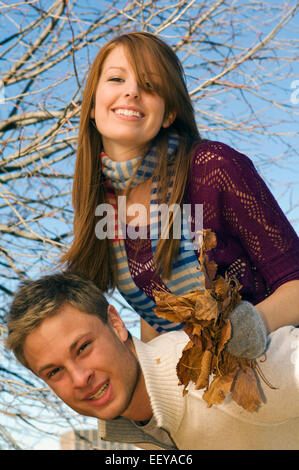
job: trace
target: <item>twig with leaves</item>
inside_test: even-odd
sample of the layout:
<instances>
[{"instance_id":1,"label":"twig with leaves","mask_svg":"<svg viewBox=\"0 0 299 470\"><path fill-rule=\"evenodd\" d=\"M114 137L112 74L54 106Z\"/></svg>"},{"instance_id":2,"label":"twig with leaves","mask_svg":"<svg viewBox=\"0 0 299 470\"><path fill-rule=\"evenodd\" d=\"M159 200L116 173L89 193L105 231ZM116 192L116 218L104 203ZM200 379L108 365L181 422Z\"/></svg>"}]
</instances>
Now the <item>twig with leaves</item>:
<instances>
[{"instance_id":1,"label":"twig with leaves","mask_svg":"<svg viewBox=\"0 0 299 470\"><path fill-rule=\"evenodd\" d=\"M205 279L205 288L183 295L175 295L165 291L156 289L154 293L156 304L155 312L158 317L162 317L173 322L184 323L184 330L190 338L177 365L177 373L180 385L184 385L183 394L188 393L188 386L191 380L195 385L195 389L204 389L203 398L207 403L208 407L222 403L229 391L234 401L248 411L255 411L262 403L259 378L260 376L269 387L274 388L264 377L261 370L256 361L233 356L226 351L225 346L231 335L231 324L228 316L242 300L239 291L241 287L237 279L230 279L216 274L217 266L215 262L209 260L207 252L216 247L216 235L209 230L205 230L199 258L200 267Z\"/></svg>"}]
</instances>

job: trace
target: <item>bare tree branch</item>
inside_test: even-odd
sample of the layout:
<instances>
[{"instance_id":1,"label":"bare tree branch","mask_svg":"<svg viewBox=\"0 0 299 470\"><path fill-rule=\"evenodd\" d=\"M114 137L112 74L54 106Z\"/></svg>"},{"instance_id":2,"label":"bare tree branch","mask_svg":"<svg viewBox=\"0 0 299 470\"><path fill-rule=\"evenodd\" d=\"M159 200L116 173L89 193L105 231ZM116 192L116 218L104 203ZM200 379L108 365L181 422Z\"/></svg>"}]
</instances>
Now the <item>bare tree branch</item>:
<instances>
[{"instance_id":1,"label":"bare tree branch","mask_svg":"<svg viewBox=\"0 0 299 470\"><path fill-rule=\"evenodd\" d=\"M54 434L80 426L82 418L70 411L35 377L17 364L4 346L6 331L5 318L13 293L21 280L58 269L58 258L71 242L73 217L71 194L83 87L91 64L100 47L115 35L132 30L144 30L160 36L174 49L183 63L189 91L192 98L200 132L203 137L222 140L249 155L284 205L284 210L295 226L299 226L298 178L296 162L298 158L297 138L299 109L292 97L291 83L298 77L298 41L297 27L299 2L295 0L264 2L257 0L229 2L225 0L177 0L172 2L157 0L115 0L109 3L77 0L0 1L1 29L0 56L0 328L0 447L22 449L29 445L23 436L39 439L41 435L53 439ZM138 322L137 316L118 295L111 297L130 329Z\"/></svg>"}]
</instances>

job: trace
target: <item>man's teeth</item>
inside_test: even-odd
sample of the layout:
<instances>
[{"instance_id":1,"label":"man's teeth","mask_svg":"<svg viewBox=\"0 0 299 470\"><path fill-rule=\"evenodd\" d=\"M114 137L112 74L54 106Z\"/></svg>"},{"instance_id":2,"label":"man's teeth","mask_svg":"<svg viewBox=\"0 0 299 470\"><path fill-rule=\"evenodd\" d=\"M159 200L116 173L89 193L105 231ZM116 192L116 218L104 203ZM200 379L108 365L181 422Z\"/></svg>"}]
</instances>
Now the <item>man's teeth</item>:
<instances>
[{"instance_id":1,"label":"man's teeth","mask_svg":"<svg viewBox=\"0 0 299 470\"><path fill-rule=\"evenodd\" d=\"M99 398L103 395L108 387L108 383L105 384L99 389L97 393L90 397L89 400L91 400Z\"/></svg>"},{"instance_id":2,"label":"man's teeth","mask_svg":"<svg viewBox=\"0 0 299 470\"><path fill-rule=\"evenodd\" d=\"M117 114L125 115L127 116L131 116L142 117L141 113L138 112L138 111L127 109L116 109L115 112Z\"/></svg>"}]
</instances>

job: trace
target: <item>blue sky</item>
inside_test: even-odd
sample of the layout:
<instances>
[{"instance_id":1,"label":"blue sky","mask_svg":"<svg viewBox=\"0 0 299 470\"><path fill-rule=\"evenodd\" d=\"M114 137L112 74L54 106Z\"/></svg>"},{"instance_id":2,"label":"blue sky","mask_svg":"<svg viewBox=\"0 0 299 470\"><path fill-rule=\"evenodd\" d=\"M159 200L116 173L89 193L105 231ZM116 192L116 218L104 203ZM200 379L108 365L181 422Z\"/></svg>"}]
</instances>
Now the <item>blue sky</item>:
<instances>
[{"instance_id":1,"label":"blue sky","mask_svg":"<svg viewBox=\"0 0 299 470\"><path fill-rule=\"evenodd\" d=\"M285 76L282 70L277 70L277 74L285 77L275 85L275 92L271 83L262 85L265 95L271 87L271 96L275 93L277 100L287 105L288 114L281 109L266 102L262 106L259 99L253 95L247 95L251 106L259 108L264 107L267 119L266 125L272 123L271 129L285 134L283 143L280 138L264 135L256 135L247 131L243 134L225 130L212 130L206 129L202 132L203 137L208 137L214 140L220 140L245 153L252 159L261 175L268 185L297 232L299 234L299 167L298 154L299 104L299 93L293 97L296 90L292 88L292 84L299 79L299 65L298 60L293 66L293 71L289 76ZM243 102L236 93L230 105L230 96L225 89L218 95L213 89L210 94L198 102L198 106L204 111L210 111L212 102L214 115L221 114L227 118L242 119L246 112ZM0 23L1 39L5 30L5 36L14 33L18 27L17 18L11 10L9 14L13 21L8 20L2 16ZM71 61L65 63L64 68L53 69L49 74L46 82L38 85L42 88L52 82L57 82L68 74ZM18 87L13 86L6 89L3 86L0 92L0 120L5 118L6 108L1 99L17 94ZM299 14L293 20L287 32L281 33L281 37L287 38L291 41L298 41L299 21ZM60 86L64 100L52 100L53 109L57 108L72 95L71 79ZM80 18L90 19L95 2L83 2L79 0ZM52 439L37 443L31 440L29 444L33 444L35 448L57 448L57 440ZM250 29L242 31L242 41L253 43L256 38L256 32L251 24ZM189 76L188 83L191 91L199 83L205 80L207 76L201 75L200 66L196 70L197 75L195 83ZM133 318L129 317L128 322L129 329L134 335L139 336L139 327L130 327ZM93 58L99 45L88 47L90 61ZM165 31L165 37L169 43L175 44L175 40L170 32ZM8 68L11 63L1 61L0 73ZM67 163L68 174L72 172L74 164L74 158ZM205 124L203 119L199 116L198 120L199 128L204 128ZM85 53L78 52L78 56L87 63ZM205 57L200 55L198 59L199 63L204 63ZM33 108L39 103L40 95L37 95ZM103 8L107 7L106 2L97 2ZM247 80L254 82L254 77L247 76ZM47 5L53 3L45 0L42 4ZM128 2L117 2L118 6L122 5ZM240 79L233 74L230 79ZM271 66L275 67L275 62L270 62ZM6 3L16 4L15 0ZM272 1L264 2L270 6ZM283 152L285 158L279 158ZM214 59L211 55L206 60ZM267 27L271 29L271 21ZM117 300L113 304L118 307ZM14 55L9 58L14 61ZM266 35L266 30L261 32ZM295 207L290 211L291 206Z\"/></svg>"}]
</instances>

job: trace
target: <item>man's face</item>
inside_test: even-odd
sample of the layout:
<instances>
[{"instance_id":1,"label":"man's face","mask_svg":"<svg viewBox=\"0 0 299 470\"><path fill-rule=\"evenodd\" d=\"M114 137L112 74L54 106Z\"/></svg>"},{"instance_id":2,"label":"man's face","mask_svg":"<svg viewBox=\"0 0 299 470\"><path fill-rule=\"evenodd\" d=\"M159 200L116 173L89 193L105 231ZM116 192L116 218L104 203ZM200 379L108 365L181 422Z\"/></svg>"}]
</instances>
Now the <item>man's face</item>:
<instances>
[{"instance_id":1,"label":"man's face","mask_svg":"<svg viewBox=\"0 0 299 470\"><path fill-rule=\"evenodd\" d=\"M139 379L139 368L137 360L133 353L124 342L127 338L127 332L121 320L105 325L100 319L95 316L83 313L67 303L56 315L47 319L27 336L24 346L24 354L32 371L43 379L66 404L80 414L107 420L125 414L128 409Z\"/></svg>"}]
</instances>

